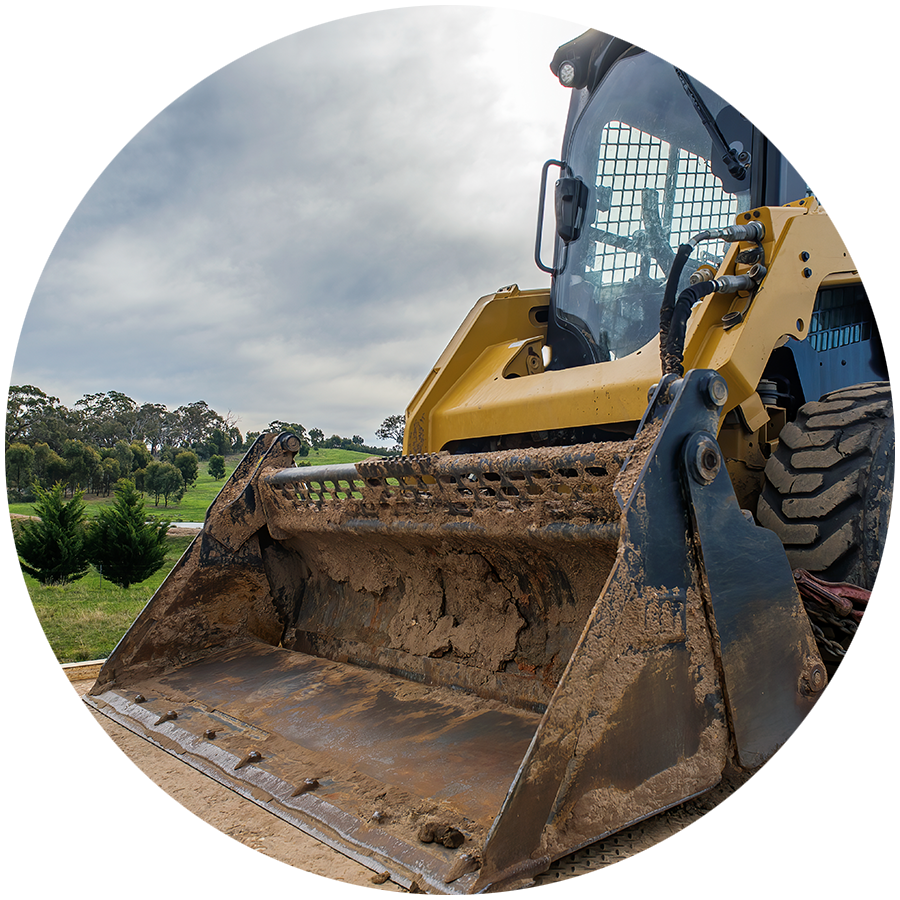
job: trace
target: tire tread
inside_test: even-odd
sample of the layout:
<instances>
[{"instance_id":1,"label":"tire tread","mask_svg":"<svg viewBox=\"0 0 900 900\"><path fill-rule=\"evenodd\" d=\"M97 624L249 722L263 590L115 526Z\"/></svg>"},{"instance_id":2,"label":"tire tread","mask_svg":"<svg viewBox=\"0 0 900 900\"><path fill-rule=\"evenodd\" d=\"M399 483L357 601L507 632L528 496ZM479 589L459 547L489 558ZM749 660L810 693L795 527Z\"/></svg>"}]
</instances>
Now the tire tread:
<instances>
[{"instance_id":1,"label":"tire tread","mask_svg":"<svg viewBox=\"0 0 900 900\"><path fill-rule=\"evenodd\" d=\"M782 429L779 445L766 464L765 480L757 511L757 522L779 534L792 567L808 569L834 581L850 581L871 589L883 548L893 477L894 439L890 385L878 381L837 390L801 407L795 420Z\"/></svg>"}]
</instances>

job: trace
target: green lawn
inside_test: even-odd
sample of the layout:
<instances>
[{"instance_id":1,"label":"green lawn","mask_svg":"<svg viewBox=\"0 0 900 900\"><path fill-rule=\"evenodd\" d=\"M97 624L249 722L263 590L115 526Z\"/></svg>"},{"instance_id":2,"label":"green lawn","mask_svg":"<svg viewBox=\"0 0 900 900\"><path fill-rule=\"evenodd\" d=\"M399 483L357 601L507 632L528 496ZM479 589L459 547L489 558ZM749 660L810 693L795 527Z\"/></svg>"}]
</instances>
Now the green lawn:
<instances>
[{"instance_id":1,"label":"green lawn","mask_svg":"<svg viewBox=\"0 0 900 900\"><path fill-rule=\"evenodd\" d=\"M105 580L93 569L86 577L66 586L43 586L30 576L24 576L35 610L54 653L61 663L106 658L191 542L191 537L168 536L169 548L164 566L143 583L123 589ZM179 503L155 507L151 501L145 501L147 512L177 522L203 522L208 508L224 485L225 479L215 480L207 474L205 463L201 463L198 480ZM298 461L314 465L345 463L368 458L368 454L338 449L326 449L312 452ZM99 508L112 503L114 497L100 498L91 496L85 498L89 516L96 516ZM35 514L31 504L10 504L10 512L25 515ZM241 457L236 455L226 460L226 479L231 473Z\"/></svg>"},{"instance_id":2,"label":"green lawn","mask_svg":"<svg viewBox=\"0 0 900 900\"><path fill-rule=\"evenodd\" d=\"M154 505L153 498L145 494L145 506L147 513L176 522L203 522L207 510L240 460L239 455L226 460L226 477L218 480L212 478L207 472L207 464L201 461L198 479L186 492L183 498L177 503L172 502L166 507L161 500L158 506ZM84 498L89 518L96 516L101 508L112 504L115 498L112 492L109 497L89 495ZM34 514L33 504L13 503L9 505L10 513L28 515Z\"/></svg>"},{"instance_id":3,"label":"green lawn","mask_svg":"<svg viewBox=\"0 0 900 900\"><path fill-rule=\"evenodd\" d=\"M331 465L352 462L357 462L364 459L373 458L371 454L341 449L335 449L328 448L317 450L310 450L308 457L297 457L298 463L307 463L312 466L319 465Z\"/></svg>"},{"instance_id":4,"label":"green lawn","mask_svg":"<svg viewBox=\"0 0 900 900\"><path fill-rule=\"evenodd\" d=\"M106 658L191 542L192 538L185 536L169 536L166 563L158 572L142 583L123 589L100 577L94 569L85 577L68 585L44 586L29 576L23 576L37 615L50 645L60 663Z\"/></svg>"}]
</instances>

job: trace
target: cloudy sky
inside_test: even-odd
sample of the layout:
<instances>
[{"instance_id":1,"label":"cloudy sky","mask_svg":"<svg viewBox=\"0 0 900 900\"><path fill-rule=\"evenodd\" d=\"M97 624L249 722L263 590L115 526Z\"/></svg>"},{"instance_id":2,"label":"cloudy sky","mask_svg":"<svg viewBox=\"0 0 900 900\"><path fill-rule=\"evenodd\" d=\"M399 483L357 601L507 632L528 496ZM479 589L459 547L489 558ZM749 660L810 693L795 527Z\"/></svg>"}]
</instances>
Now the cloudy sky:
<instances>
[{"instance_id":1,"label":"cloudy sky","mask_svg":"<svg viewBox=\"0 0 900 900\"><path fill-rule=\"evenodd\" d=\"M85 393L114 390L171 408L202 399L220 413L232 412L245 433L278 418L370 441L384 417L402 411L475 300L505 284L542 287L548 279L532 262L540 165L559 152L568 96L547 66L557 47L590 27L610 6L25 6L6 6L6 384L34 384L71 406ZM893 5L852 7L893 35Z\"/></svg>"}]
</instances>

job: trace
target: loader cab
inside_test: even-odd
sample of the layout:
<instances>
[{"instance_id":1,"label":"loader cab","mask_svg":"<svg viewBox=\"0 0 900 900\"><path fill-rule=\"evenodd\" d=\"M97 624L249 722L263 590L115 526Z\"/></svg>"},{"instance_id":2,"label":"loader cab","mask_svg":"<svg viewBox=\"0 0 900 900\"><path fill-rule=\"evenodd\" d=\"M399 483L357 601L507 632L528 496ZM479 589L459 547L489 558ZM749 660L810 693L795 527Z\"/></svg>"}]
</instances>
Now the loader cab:
<instances>
[{"instance_id":1,"label":"loader cab","mask_svg":"<svg viewBox=\"0 0 900 900\"><path fill-rule=\"evenodd\" d=\"M806 184L775 148L740 113L699 82L689 80L672 65L643 50L594 30L559 48L550 68L572 92L560 166L564 179L582 183L583 221L574 238L559 227L552 266L538 265L552 274L551 305L547 338L550 370L614 361L639 350L654 338L659 328L659 310L668 274L678 246L702 230L731 225L737 214L760 205L784 203L806 195ZM686 287L693 270L704 263L717 266L726 252L724 243L706 244L685 269L679 289Z\"/></svg>"}]
</instances>

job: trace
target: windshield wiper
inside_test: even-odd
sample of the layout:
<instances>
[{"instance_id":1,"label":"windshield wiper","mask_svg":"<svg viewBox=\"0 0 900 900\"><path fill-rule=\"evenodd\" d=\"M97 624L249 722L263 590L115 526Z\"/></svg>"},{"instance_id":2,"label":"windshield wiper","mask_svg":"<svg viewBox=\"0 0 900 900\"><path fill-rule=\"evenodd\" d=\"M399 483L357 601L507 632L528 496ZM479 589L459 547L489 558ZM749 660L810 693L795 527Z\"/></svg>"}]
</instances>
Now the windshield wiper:
<instances>
[{"instance_id":1,"label":"windshield wiper","mask_svg":"<svg viewBox=\"0 0 900 900\"><path fill-rule=\"evenodd\" d=\"M685 91L692 102L704 127L712 140L714 149L720 153L729 173L738 181L745 179L748 172L738 160L736 152L729 146L706 105L695 88L688 75L675 66L675 71L679 78Z\"/></svg>"}]
</instances>

